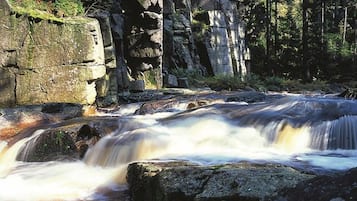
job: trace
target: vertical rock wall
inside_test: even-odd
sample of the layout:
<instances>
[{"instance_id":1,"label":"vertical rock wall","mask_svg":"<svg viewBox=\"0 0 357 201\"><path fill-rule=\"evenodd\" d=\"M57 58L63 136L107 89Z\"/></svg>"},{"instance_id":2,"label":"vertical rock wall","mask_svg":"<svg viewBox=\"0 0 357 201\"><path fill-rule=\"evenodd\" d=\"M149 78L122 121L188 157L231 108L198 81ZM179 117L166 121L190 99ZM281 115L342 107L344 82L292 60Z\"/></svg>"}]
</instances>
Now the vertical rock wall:
<instances>
[{"instance_id":1,"label":"vertical rock wall","mask_svg":"<svg viewBox=\"0 0 357 201\"><path fill-rule=\"evenodd\" d=\"M131 75L134 80L145 80L145 88L160 88L162 85L162 67L163 45L163 0L122 0L122 5L125 12L126 21L125 24L125 33L126 43L124 43L126 61L127 59L127 64L131 71ZM134 87L135 83L133 83Z\"/></svg>"},{"instance_id":2,"label":"vertical rock wall","mask_svg":"<svg viewBox=\"0 0 357 201\"><path fill-rule=\"evenodd\" d=\"M193 4L196 10L201 10L200 14L196 16L197 20L209 26L209 29L205 31L205 37L200 41L204 44L205 50L200 51L206 51L208 55L208 63L210 64L213 75L217 75L221 74L228 75L241 76L243 77L247 74L246 59L250 57L246 57L248 50L245 43L245 29L238 13L237 2L229 0L193 0Z\"/></svg>"},{"instance_id":3,"label":"vertical rock wall","mask_svg":"<svg viewBox=\"0 0 357 201\"><path fill-rule=\"evenodd\" d=\"M0 0L0 33L3 37L0 41L0 105L29 104L52 102L69 102L87 104L97 103L101 104L116 103L118 92L139 91L150 88L159 88L163 86L163 77L167 78L166 86L178 86L179 80L172 74L176 69L197 70L203 74L216 75L222 74L236 76L244 76L247 72L246 68L247 50L244 39L244 25L239 21L237 2L232 0L104 0L95 4L91 0L83 2L91 8L89 14L96 19L85 18L58 23L50 22L44 19L35 19L28 16L15 14L8 5L6 0Z\"/></svg>"},{"instance_id":4,"label":"vertical rock wall","mask_svg":"<svg viewBox=\"0 0 357 201\"><path fill-rule=\"evenodd\" d=\"M17 104L21 105L54 102L63 102L87 104L91 104L95 102L97 96L96 87L96 80L103 77L106 73L103 41L98 21L94 19L86 18L80 18L56 23L50 22L44 19L38 19L23 15L19 15L12 11L5 0L0 0L0 23L2 27L0 29L0 60L1 84L0 95L0 105L12 105Z\"/></svg>"}]
</instances>

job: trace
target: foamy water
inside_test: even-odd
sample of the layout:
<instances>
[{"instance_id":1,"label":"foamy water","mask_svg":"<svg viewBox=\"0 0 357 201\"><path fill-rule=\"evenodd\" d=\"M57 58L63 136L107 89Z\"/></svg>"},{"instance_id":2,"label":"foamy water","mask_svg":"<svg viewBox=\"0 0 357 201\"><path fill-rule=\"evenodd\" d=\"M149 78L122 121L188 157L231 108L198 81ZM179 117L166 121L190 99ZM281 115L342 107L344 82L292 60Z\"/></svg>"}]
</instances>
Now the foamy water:
<instances>
[{"instance_id":1,"label":"foamy water","mask_svg":"<svg viewBox=\"0 0 357 201\"><path fill-rule=\"evenodd\" d=\"M249 161L262 163L275 162L308 170L312 169L333 170L345 170L357 166L357 149L340 149L324 150L332 146L355 146L357 119L353 111L344 116L341 111L338 117L314 121L305 121L305 117L299 117L302 113L325 109L317 107L317 103L303 105L299 101L282 103L277 106L257 106L250 111L243 111L251 108L240 108L233 105L231 111L230 106L219 112L218 107L207 107L181 114L176 115L172 112L165 112L149 115L132 115L137 105L130 106L116 113L118 117L118 130L104 137L93 147L89 150L82 161L51 162L35 163L16 161L17 153L26 146L30 146L34 141L44 130L38 130L30 137L19 141L10 147L4 142L0 142L0 200L8 201L25 200L33 201L42 200L107 200L102 190L117 192L125 181L127 164L134 161L149 160L187 160L204 165L220 164L243 161ZM250 121L247 115L257 111L263 113L255 113ZM284 118L277 118L276 114L288 116L288 121ZM297 111L292 115L293 107L297 107ZM299 124L293 124L296 116ZM263 121L258 121L260 117Z\"/></svg>"}]
</instances>

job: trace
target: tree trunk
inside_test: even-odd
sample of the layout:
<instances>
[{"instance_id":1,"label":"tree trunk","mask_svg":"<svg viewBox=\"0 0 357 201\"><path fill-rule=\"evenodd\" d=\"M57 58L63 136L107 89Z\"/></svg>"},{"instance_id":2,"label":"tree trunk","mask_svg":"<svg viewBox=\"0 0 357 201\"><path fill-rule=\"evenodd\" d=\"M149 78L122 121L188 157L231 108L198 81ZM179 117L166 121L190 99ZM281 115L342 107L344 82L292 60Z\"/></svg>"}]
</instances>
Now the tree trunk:
<instances>
[{"instance_id":1,"label":"tree trunk","mask_svg":"<svg viewBox=\"0 0 357 201\"><path fill-rule=\"evenodd\" d=\"M310 69L308 62L308 55L309 57L308 50L308 15L307 8L308 10L307 4L308 6L308 0L303 0L302 4L303 8L303 27L302 38L303 50L302 48L303 54L303 63L302 61L304 72L305 70L305 81L312 81Z\"/></svg>"},{"instance_id":2,"label":"tree trunk","mask_svg":"<svg viewBox=\"0 0 357 201\"><path fill-rule=\"evenodd\" d=\"M321 48L323 49L324 38L325 26L325 9L326 11L325 4L325 0L321 0Z\"/></svg>"},{"instance_id":3,"label":"tree trunk","mask_svg":"<svg viewBox=\"0 0 357 201\"><path fill-rule=\"evenodd\" d=\"M278 42L278 0L275 0L275 23L274 38L274 56L277 56Z\"/></svg>"},{"instance_id":4,"label":"tree trunk","mask_svg":"<svg viewBox=\"0 0 357 201\"><path fill-rule=\"evenodd\" d=\"M270 23L271 19L270 16L271 18L270 14L271 16L270 9L270 0L266 0L266 53L268 58L270 55Z\"/></svg>"},{"instance_id":5,"label":"tree trunk","mask_svg":"<svg viewBox=\"0 0 357 201\"><path fill-rule=\"evenodd\" d=\"M343 36L343 44L345 43L346 39L347 24L348 9L347 5L344 9L344 21Z\"/></svg>"}]
</instances>

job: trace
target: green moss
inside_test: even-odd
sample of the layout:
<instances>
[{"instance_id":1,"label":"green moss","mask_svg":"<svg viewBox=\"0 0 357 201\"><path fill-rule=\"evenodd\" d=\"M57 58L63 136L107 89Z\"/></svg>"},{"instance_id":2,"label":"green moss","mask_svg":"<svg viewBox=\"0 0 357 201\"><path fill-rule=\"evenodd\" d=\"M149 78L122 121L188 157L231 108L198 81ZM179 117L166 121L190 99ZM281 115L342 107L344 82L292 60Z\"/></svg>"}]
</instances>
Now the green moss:
<instances>
[{"instance_id":1,"label":"green moss","mask_svg":"<svg viewBox=\"0 0 357 201\"><path fill-rule=\"evenodd\" d=\"M68 20L62 17L84 16L84 8L80 0L55 0L54 2L50 1L34 0L10 0L10 6L12 11L18 14L23 15L27 15L30 17L37 19L42 19L57 22L63 23Z\"/></svg>"},{"instance_id":2,"label":"green moss","mask_svg":"<svg viewBox=\"0 0 357 201\"><path fill-rule=\"evenodd\" d=\"M159 88L158 86L157 77L156 79L157 75L155 74L157 74L156 70L151 70L144 73L145 88L150 89L155 89Z\"/></svg>"},{"instance_id":3,"label":"green moss","mask_svg":"<svg viewBox=\"0 0 357 201\"><path fill-rule=\"evenodd\" d=\"M38 19L42 19L51 21L56 22L64 23L64 19L63 18L59 18L52 14L47 12L35 9L30 9L19 6L11 6L12 11L18 14L22 15L26 15L33 18Z\"/></svg>"}]
</instances>

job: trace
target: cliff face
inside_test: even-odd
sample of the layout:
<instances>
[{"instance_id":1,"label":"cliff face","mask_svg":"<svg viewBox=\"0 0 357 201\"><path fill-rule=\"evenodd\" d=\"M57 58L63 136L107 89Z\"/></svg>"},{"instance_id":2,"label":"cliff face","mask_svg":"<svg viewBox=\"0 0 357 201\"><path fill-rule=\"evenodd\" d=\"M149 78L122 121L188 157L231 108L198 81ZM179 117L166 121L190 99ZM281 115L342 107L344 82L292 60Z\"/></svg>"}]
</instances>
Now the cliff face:
<instances>
[{"instance_id":1,"label":"cliff face","mask_svg":"<svg viewBox=\"0 0 357 201\"><path fill-rule=\"evenodd\" d=\"M180 69L195 70L205 75L222 75L240 76L244 77L247 73L247 62L249 59L246 48L244 35L245 31L243 23L239 19L237 1L225 0L159 0L127 1L123 0L118 2L122 4L124 13L123 15L126 20L124 35L124 45L125 49L124 56L131 73L132 78L145 80L148 87L148 81L155 80L156 87L160 87L163 79L165 86L177 86L179 82L172 74L175 69Z\"/></svg>"},{"instance_id":2,"label":"cliff face","mask_svg":"<svg viewBox=\"0 0 357 201\"><path fill-rule=\"evenodd\" d=\"M93 104L97 95L95 85L95 80L104 76L106 72L102 38L98 21L93 19L83 18L68 21L61 23L54 23L41 19L35 19L25 15L19 15L13 12L5 0L1 0L0 17L0 23L2 26L0 30L0 53L0 75L1 79L0 102L1 105L28 104L34 104L50 102L65 102L87 104Z\"/></svg>"},{"instance_id":3,"label":"cliff face","mask_svg":"<svg viewBox=\"0 0 357 201\"><path fill-rule=\"evenodd\" d=\"M246 73L247 51L244 40L244 27L239 19L237 1L224 0L108 0L92 5L92 1L83 1L88 7L88 14L91 18L64 20L55 23L49 20L18 14L12 11L6 0L1 0L0 19L1 24L0 33L3 37L0 40L0 105L29 104L52 102L66 102L86 104L116 102L118 93L130 91L141 91L147 88L159 88L163 86L176 87L180 84L180 79L172 74L178 69L195 70L204 75L227 75L244 77Z\"/></svg>"}]
</instances>

